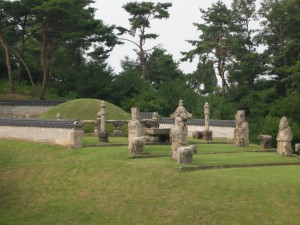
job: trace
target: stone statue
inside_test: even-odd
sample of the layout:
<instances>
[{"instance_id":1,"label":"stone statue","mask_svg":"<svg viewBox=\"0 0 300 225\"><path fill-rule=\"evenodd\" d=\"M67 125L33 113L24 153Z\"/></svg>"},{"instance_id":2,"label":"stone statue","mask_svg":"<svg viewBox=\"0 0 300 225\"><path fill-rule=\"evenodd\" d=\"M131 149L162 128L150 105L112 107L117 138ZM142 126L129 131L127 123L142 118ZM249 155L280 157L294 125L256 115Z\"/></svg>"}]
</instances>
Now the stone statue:
<instances>
[{"instance_id":1,"label":"stone statue","mask_svg":"<svg viewBox=\"0 0 300 225\"><path fill-rule=\"evenodd\" d=\"M130 153L138 154L142 154L145 153L144 150L145 143L146 141L146 137L144 136L140 136L142 137L135 137L131 138L131 151Z\"/></svg>"},{"instance_id":2,"label":"stone statue","mask_svg":"<svg viewBox=\"0 0 300 225\"><path fill-rule=\"evenodd\" d=\"M296 143L295 146L295 152L298 152L300 155L300 143Z\"/></svg>"},{"instance_id":3,"label":"stone statue","mask_svg":"<svg viewBox=\"0 0 300 225\"><path fill-rule=\"evenodd\" d=\"M176 117L175 122L175 124L173 128L172 127L170 131L171 149L171 156L170 154L171 159L176 160L177 160L178 153L177 150L180 147L185 146L188 144L187 135L187 131L188 133L187 127L180 117Z\"/></svg>"},{"instance_id":4,"label":"stone statue","mask_svg":"<svg viewBox=\"0 0 300 225\"><path fill-rule=\"evenodd\" d=\"M236 146L244 147L249 145L249 129L248 124L245 120L245 111L243 110L239 110L235 116L236 122L236 127L234 130L234 141Z\"/></svg>"},{"instance_id":5,"label":"stone statue","mask_svg":"<svg viewBox=\"0 0 300 225\"><path fill-rule=\"evenodd\" d=\"M261 148L264 149L270 149L272 144L272 136L270 135L265 135L261 134L257 136L257 140L261 141L260 142Z\"/></svg>"},{"instance_id":6,"label":"stone statue","mask_svg":"<svg viewBox=\"0 0 300 225\"><path fill-rule=\"evenodd\" d=\"M282 117L279 124L279 129L277 137L277 154L285 156L292 156L293 154L291 143L292 139L292 133L291 129L288 124L287 118L286 117Z\"/></svg>"},{"instance_id":7,"label":"stone statue","mask_svg":"<svg viewBox=\"0 0 300 225\"><path fill-rule=\"evenodd\" d=\"M192 158L194 154L197 154L197 146L195 145L189 145L191 146L183 147L178 148L178 155L177 162L180 164L192 163Z\"/></svg>"},{"instance_id":8,"label":"stone statue","mask_svg":"<svg viewBox=\"0 0 300 225\"><path fill-rule=\"evenodd\" d=\"M170 115L171 120L172 119L175 119L176 117L180 117L182 120L186 122L188 119L192 118L192 114L189 113L183 105L183 101L181 99L179 102L179 105L176 109L174 113Z\"/></svg>"},{"instance_id":9,"label":"stone statue","mask_svg":"<svg viewBox=\"0 0 300 225\"><path fill-rule=\"evenodd\" d=\"M144 149L145 141L142 141L142 139L138 139L137 141L133 141L138 137L142 137L143 135L143 130L142 125L139 119L140 115L139 114L139 108L135 107L133 107L131 108L132 116L132 120L129 121L128 126L128 146L129 152L134 154L139 153L144 153Z\"/></svg>"},{"instance_id":10,"label":"stone statue","mask_svg":"<svg viewBox=\"0 0 300 225\"><path fill-rule=\"evenodd\" d=\"M187 125L186 123L188 119L192 117L192 114L189 113L183 105L183 101L181 100L180 99L179 104L179 105L174 113L170 115L170 119L171 118L175 119L174 127L170 130L171 151L170 157L174 160L177 160L178 156L178 151L177 151L179 147L186 146L188 145L187 134L188 136L188 130Z\"/></svg>"},{"instance_id":11,"label":"stone statue","mask_svg":"<svg viewBox=\"0 0 300 225\"><path fill-rule=\"evenodd\" d=\"M153 126L152 124L151 128L159 128L159 123L160 117L158 113L159 112L153 112L152 117L153 122L154 120Z\"/></svg>"}]
</instances>

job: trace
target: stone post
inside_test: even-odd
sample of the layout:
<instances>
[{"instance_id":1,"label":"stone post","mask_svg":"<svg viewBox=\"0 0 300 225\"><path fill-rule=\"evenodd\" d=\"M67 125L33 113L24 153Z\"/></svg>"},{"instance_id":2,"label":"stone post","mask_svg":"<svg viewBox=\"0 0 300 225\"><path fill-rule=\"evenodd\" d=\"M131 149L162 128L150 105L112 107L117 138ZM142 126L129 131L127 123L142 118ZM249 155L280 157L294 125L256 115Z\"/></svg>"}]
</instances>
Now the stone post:
<instances>
[{"instance_id":1,"label":"stone post","mask_svg":"<svg viewBox=\"0 0 300 225\"><path fill-rule=\"evenodd\" d=\"M70 145L73 148L78 148L82 147L83 143L82 142L83 137L83 133L82 129L75 129L69 133Z\"/></svg>"},{"instance_id":2,"label":"stone post","mask_svg":"<svg viewBox=\"0 0 300 225\"><path fill-rule=\"evenodd\" d=\"M56 119L59 120L63 119L62 118L61 114L58 112L56 115Z\"/></svg>"},{"instance_id":3,"label":"stone post","mask_svg":"<svg viewBox=\"0 0 300 225\"><path fill-rule=\"evenodd\" d=\"M101 115L100 110L97 114L97 116L95 122L94 134L97 136L98 135L99 137L100 131L101 117Z\"/></svg>"},{"instance_id":4,"label":"stone post","mask_svg":"<svg viewBox=\"0 0 300 225\"><path fill-rule=\"evenodd\" d=\"M207 141L211 141L212 139L212 131L209 131L209 113L210 115L209 109L210 107L207 101L204 106L204 110L205 122L205 130L203 134L203 139Z\"/></svg>"},{"instance_id":5,"label":"stone post","mask_svg":"<svg viewBox=\"0 0 300 225\"><path fill-rule=\"evenodd\" d=\"M106 110L105 102L103 101L101 101L100 108L100 113L101 117L100 120L101 120L100 127L99 140L102 142L108 142L108 134L105 129L105 115L106 113L105 108Z\"/></svg>"},{"instance_id":6,"label":"stone post","mask_svg":"<svg viewBox=\"0 0 300 225\"><path fill-rule=\"evenodd\" d=\"M205 131L209 131L209 107L210 107L207 101L204 106L204 110L205 120Z\"/></svg>"}]
</instances>

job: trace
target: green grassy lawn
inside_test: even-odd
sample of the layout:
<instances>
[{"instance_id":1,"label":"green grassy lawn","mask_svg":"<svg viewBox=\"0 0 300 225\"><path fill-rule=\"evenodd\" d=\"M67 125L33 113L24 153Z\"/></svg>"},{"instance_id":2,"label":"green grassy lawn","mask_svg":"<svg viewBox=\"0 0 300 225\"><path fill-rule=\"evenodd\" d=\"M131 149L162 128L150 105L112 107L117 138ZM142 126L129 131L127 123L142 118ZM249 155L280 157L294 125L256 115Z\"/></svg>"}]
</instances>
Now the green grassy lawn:
<instances>
[{"instance_id":1,"label":"green grassy lawn","mask_svg":"<svg viewBox=\"0 0 300 225\"><path fill-rule=\"evenodd\" d=\"M151 224L155 225L162 224L262 224L299 224L300 218L300 166L257 167L251 168L200 170L189 172L178 172L179 165L167 157L138 159L128 159L128 152L126 146L89 147L77 149L68 149L52 145L4 140L0 140L0 224L7 225L48 225L54 225L110 224L114 225ZM236 163L281 162L299 161L299 156L291 157L279 157L276 153L258 152L244 152L238 149L237 153L224 154L199 154L194 156L193 165L215 165ZM164 153L169 153L170 146L161 145L159 146L146 146L146 151L159 154ZM199 144L198 151L202 150L208 152L211 145ZM213 151L220 151L227 146L221 145L215 145ZM122 139L111 139L110 142L122 142ZM227 145L230 149L235 147Z\"/></svg>"},{"instance_id":2,"label":"green grassy lawn","mask_svg":"<svg viewBox=\"0 0 300 225\"><path fill-rule=\"evenodd\" d=\"M107 143L103 142L100 142L98 137L94 135L92 136L84 136L83 141L83 145L103 145L118 144L122 144L127 145L128 141L127 137L108 137L108 141Z\"/></svg>"}]
</instances>

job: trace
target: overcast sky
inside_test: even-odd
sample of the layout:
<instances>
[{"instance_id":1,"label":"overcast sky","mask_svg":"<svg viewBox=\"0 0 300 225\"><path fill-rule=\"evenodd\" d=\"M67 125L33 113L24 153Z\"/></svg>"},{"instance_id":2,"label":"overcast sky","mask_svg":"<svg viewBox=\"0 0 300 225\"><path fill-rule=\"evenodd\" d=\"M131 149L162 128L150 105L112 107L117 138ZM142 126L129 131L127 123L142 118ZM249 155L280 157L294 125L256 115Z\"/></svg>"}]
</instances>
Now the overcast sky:
<instances>
[{"instance_id":1,"label":"overcast sky","mask_svg":"<svg viewBox=\"0 0 300 225\"><path fill-rule=\"evenodd\" d=\"M171 0L167 1L163 0L149 0L154 3L161 2L161 3L168 2L172 2L172 7L169 8L170 17L168 19L156 20L152 20L150 24L151 28L145 31L148 33L154 33L160 36L154 41L148 41L146 44L145 49L151 48L156 45L161 44L163 48L167 50L167 54L172 54L175 61L179 61L182 56L181 52L192 50L192 46L184 40L197 40L200 34L200 33L192 23L202 23L199 8L206 9L218 0ZM97 9L96 14L96 18L103 20L104 23L110 25L115 24L123 27L130 28L128 19L130 15L121 7L125 4L134 1L122 0L97 0L93 6ZM135 59L136 55L132 48L136 47L130 42L125 42L124 45L115 47L108 61L110 65L114 70L117 73L121 71L120 62L125 56L129 56L131 59ZM194 62L180 62L180 68L186 73L193 72L196 68L197 63L194 59ZM233 0L222 0L229 8ZM150 1L148 0L133 0L137 2ZM131 36L129 39L134 40Z\"/></svg>"}]
</instances>

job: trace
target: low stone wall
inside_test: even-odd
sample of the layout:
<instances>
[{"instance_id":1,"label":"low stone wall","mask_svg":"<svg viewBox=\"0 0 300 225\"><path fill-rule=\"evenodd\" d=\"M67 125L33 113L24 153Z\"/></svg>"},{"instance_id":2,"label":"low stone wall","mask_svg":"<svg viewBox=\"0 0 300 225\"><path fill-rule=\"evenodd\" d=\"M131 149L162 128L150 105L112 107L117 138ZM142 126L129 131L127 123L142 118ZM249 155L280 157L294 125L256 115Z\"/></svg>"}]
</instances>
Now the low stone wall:
<instances>
[{"instance_id":1,"label":"low stone wall","mask_svg":"<svg viewBox=\"0 0 300 225\"><path fill-rule=\"evenodd\" d=\"M50 109L54 106L62 103L66 101L61 101L39 100L0 100L0 117L21 118L36 118L44 112Z\"/></svg>"},{"instance_id":2,"label":"low stone wall","mask_svg":"<svg viewBox=\"0 0 300 225\"><path fill-rule=\"evenodd\" d=\"M56 144L69 147L81 147L83 134L82 125L75 120L49 120L27 119L18 119L0 118L0 138L15 139L26 140L47 143Z\"/></svg>"}]
</instances>

